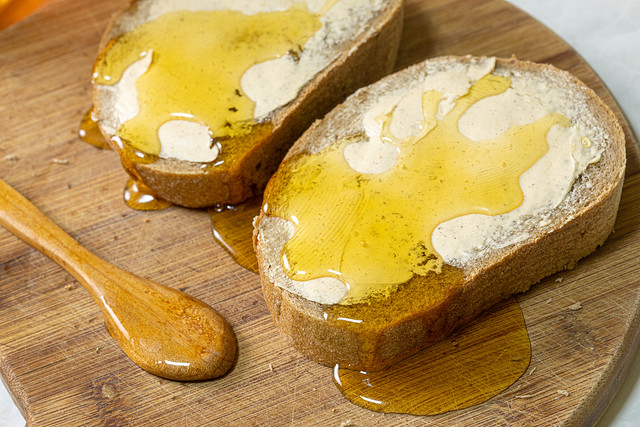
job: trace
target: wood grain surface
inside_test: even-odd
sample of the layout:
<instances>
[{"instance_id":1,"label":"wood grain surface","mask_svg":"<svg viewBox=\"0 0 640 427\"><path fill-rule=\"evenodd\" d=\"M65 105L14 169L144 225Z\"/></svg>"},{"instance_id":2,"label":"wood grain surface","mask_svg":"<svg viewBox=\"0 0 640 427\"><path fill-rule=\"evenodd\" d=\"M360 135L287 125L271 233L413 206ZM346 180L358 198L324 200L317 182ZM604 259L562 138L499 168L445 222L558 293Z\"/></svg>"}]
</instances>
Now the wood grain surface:
<instances>
[{"instance_id":1,"label":"wood grain surface","mask_svg":"<svg viewBox=\"0 0 640 427\"><path fill-rule=\"evenodd\" d=\"M637 145L612 97L595 74L571 48L535 20L502 0L407 0L405 27L397 69L430 57L445 54L499 55L552 63L575 74L598 93L623 121L628 140L627 177L615 233L601 249L581 262L576 269L551 276L519 299L532 341L531 370L506 391L476 407L432 417L374 413L348 403L333 385L330 369L311 362L286 345L274 327L263 300L257 275L237 266L213 240L207 211L176 208L144 213L128 209L121 200L126 177L115 154L83 144L76 136L79 122L90 105L90 76L98 42L109 18L126 1L61 0L0 33L0 177L20 191L78 241L104 259L144 277L180 289L212 305L231 323L238 337L239 355L235 368L223 378L207 382L183 383L160 379L141 370L126 357L107 333L96 305L68 273L6 231L0 228L0 373L30 425L340 425L349 421L353 425L493 425L500 423L521 425L592 424L616 391L638 346L640 278L637 257L640 250L640 162ZM583 309L575 311L568 307L579 301Z\"/></svg>"}]
</instances>

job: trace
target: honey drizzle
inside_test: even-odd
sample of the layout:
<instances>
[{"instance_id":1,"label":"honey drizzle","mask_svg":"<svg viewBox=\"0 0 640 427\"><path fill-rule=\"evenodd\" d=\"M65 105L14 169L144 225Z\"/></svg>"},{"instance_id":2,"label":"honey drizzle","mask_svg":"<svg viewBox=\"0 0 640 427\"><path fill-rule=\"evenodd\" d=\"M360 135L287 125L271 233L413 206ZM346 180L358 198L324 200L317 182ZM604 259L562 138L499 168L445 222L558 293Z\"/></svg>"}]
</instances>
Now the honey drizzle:
<instances>
[{"instance_id":1,"label":"honey drizzle","mask_svg":"<svg viewBox=\"0 0 640 427\"><path fill-rule=\"evenodd\" d=\"M214 207L209 210L214 240L227 252L236 263L250 271L257 273L258 269L257 259L254 250L252 241L253 227L253 220L259 213L262 202L262 196L257 196L237 205L223 205Z\"/></svg>"},{"instance_id":2,"label":"honey drizzle","mask_svg":"<svg viewBox=\"0 0 640 427\"><path fill-rule=\"evenodd\" d=\"M519 305L514 298L498 306L446 340L435 344L419 353L404 360L385 370L370 373L345 369L336 366L334 370L334 382L342 394L352 403L377 412L419 415L434 415L466 408L483 403L510 387L526 372L531 360L531 346L523 316Z\"/></svg>"},{"instance_id":3,"label":"honey drizzle","mask_svg":"<svg viewBox=\"0 0 640 427\"><path fill-rule=\"evenodd\" d=\"M125 146L116 138L115 141L119 152L121 152L121 158L124 167L131 177L127 182L124 190L123 197L126 205L132 209L146 211L166 209L171 203L163 200L154 195L153 191L143 183L135 167L136 160L141 158L149 162L153 160ZM92 113L93 109L89 109L82 119L78 134L83 141L101 149L110 149L111 147L106 140L100 131L98 124L93 118Z\"/></svg>"},{"instance_id":4,"label":"honey drizzle","mask_svg":"<svg viewBox=\"0 0 640 427\"><path fill-rule=\"evenodd\" d=\"M125 169L133 179L126 185L125 198L128 205L135 209L162 209L170 204L157 198L144 183L136 165L155 162L161 150L158 132L161 125L171 120L198 122L207 127L211 146L216 146L219 152L215 160L199 164L204 173L215 168L221 172L237 168L237 162L272 131L273 125L268 121L259 123L252 117L255 104L243 91L240 82L242 75L252 65L288 54L300 48L320 27L319 15L311 13L301 4L288 10L247 15L236 11L178 11L162 15L109 42L105 50L100 53L94 69L94 82L103 85L117 84L126 68L143 57L150 57L149 69L135 82L138 91L139 113L121 125L112 141L116 145ZM85 136L92 119L88 114L80 127ZM82 138L95 145L93 138Z\"/></svg>"},{"instance_id":5,"label":"honey drizzle","mask_svg":"<svg viewBox=\"0 0 640 427\"><path fill-rule=\"evenodd\" d=\"M110 149L110 146L100 131L98 124L93 118L93 108L91 108L84 115L79 128L78 135L83 141L101 149Z\"/></svg>"},{"instance_id":6,"label":"honey drizzle","mask_svg":"<svg viewBox=\"0 0 640 427\"><path fill-rule=\"evenodd\" d=\"M453 109L441 119L434 119L443 95L433 90L423 93L423 134L402 139L397 138L388 131L393 111L382 118L382 140L398 150L398 159L390 169L376 174L359 173L348 164L344 154L345 148L358 143L358 135L347 137L312 155L301 154L283 163L267 190L268 215L282 218L296 225L295 234L283 247L282 262L286 274L293 280L306 281L322 277L333 277L343 282L348 292L340 303L349 304L365 301L372 296L388 296L398 284L405 283L414 276L424 277L443 268L443 259L432 247L431 236L437 225L453 218L469 214L499 215L513 210L522 204L523 197L518 178L548 151L546 134L553 125L569 126L571 121L558 113L550 113L533 123L512 127L497 137L481 141L472 140L460 132L457 121L475 103L490 96L501 94L511 86L510 78L488 74L471 86L468 93L458 99Z\"/></svg>"},{"instance_id":7,"label":"honey drizzle","mask_svg":"<svg viewBox=\"0 0 640 427\"><path fill-rule=\"evenodd\" d=\"M335 386L352 403L373 411L389 413L403 413L417 415L434 415L481 404L507 389L521 377L529 365L531 357L530 341L519 304L513 298L498 305L463 329L447 338L383 371L368 373L337 366L333 372ZM210 210L214 238L238 264L251 271L258 272L252 241L252 219L259 213L261 200L257 197L238 205L219 206ZM338 305L326 307L326 321L341 323L343 327L361 328L397 315L404 310L412 310L416 307L399 306L382 300L379 305ZM460 272L447 266L438 276L440 291L427 295L417 292L423 285L424 278L416 278L397 292L402 300L415 302L416 306L424 304L445 294L449 284L458 279Z\"/></svg>"},{"instance_id":8,"label":"honey drizzle","mask_svg":"<svg viewBox=\"0 0 640 427\"><path fill-rule=\"evenodd\" d=\"M319 15L310 13L301 6L278 12L265 12L249 15L230 10L210 11L177 11L162 15L111 41L99 56L94 69L94 82L103 85L112 85L118 82L127 67L144 57L151 56L149 68L136 82L140 107L137 115L121 125L116 134L137 150L154 155L159 154L161 149L158 134L160 126L170 120L185 120L199 123L207 128L213 141L218 142L249 134L256 123L253 115L255 104L243 91L241 81L243 74L253 65L288 54L292 50L300 48L320 27ZM232 144L222 145L225 151L239 150Z\"/></svg>"},{"instance_id":9,"label":"honey drizzle","mask_svg":"<svg viewBox=\"0 0 640 427\"><path fill-rule=\"evenodd\" d=\"M143 183L132 178L130 178L127 182L123 195L126 205L131 208L136 210L145 211L160 210L165 209L172 205L171 203L161 199L154 195L152 191Z\"/></svg>"}]
</instances>

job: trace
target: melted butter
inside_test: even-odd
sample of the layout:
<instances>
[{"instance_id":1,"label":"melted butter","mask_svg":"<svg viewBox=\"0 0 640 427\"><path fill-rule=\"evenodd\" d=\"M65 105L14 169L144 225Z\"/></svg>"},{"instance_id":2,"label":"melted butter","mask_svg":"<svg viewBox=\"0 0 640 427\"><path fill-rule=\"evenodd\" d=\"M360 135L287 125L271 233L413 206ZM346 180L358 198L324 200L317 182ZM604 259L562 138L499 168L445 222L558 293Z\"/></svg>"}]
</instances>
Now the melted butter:
<instances>
[{"instance_id":1,"label":"melted butter","mask_svg":"<svg viewBox=\"0 0 640 427\"><path fill-rule=\"evenodd\" d=\"M222 142L221 151L242 153L246 148L235 143L237 138L247 135L255 125L253 115L254 103L243 93L240 83L243 73L252 65L298 51L320 27L319 15L313 14L299 6L282 12L267 12L249 15L234 11L183 11L168 13L142 25L112 41L98 59L94 71L94 80L97 84L112 85L118 82L126 68L145 55L153 55L150 67L137 81L139 113L117 129L116 136L136 150L155 156L160 152L158 129L165 122L174 119L195 121L208 127L213 143Z\"/></svg>"},{"instance_id":2,"label":"melted butter","mask_svg":"<svg viewBox=\"0 0 640 427\"><path fill-rule=\"evenodd\" d=\"M448 338L404 360L385 370L371 373L346 369L336 366L334 370L334 382L343 395L353 403L371 410L388 413L403 413L415 415L434 415L466 408L483 403L509 387L525 373L531 360L531 347L522 312L515 299L511 299Z\"/></svg>"},{"instance_id":3,"label":"melted butter","mask_svg":"<svg viewBox=\"0 0 640 427\"><path fill-rule=\"evenodd\" d=\"M524 201L518 178L548 151L546 134L553 125L570 126L570 120L557 113L548 114L534 123L509 128L506 132L492 139L474 141L464 136L458 129L458 121L465 111L481 99L504 92L512 84L509 78L488 74L473 85L467 94L458 99L454 108L440 121L435 118L442 97L436 90L423 93L423 131L421 135L398 139L388 130L393 111L383 117L383 141L397 148L399 155L394 167L379 174L362 174L352 169L344 159L344 147L362 138L353 136L331 144L318 154L297 156L285 163L280 170L266 197L269 202L267 214L291 221L296 225L295 235L285 245L282 256L283 266L288 276L297 282L324 277L334 277L342 281L348 290L341 302L350 304L365 300L372 295L389 296L398 284L407 282L414 277L430 277L442 271L443 261L431 244L431 235L438 224L456 217L473 213L499 216L516 208ZM430 292L432 279L425 280L423 292Z\"/></svg>"}]
</instances>

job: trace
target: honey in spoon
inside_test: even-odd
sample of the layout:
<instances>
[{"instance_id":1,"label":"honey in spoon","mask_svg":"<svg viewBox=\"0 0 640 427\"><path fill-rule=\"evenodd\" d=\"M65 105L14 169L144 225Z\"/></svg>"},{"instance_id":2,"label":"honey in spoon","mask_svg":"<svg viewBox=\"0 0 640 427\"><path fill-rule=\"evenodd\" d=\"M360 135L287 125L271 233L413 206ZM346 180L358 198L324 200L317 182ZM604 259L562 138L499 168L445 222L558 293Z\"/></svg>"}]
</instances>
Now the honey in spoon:
<instances>
[{"instance_id":1,"label":"honey in spoon","mask_svg":"<svg viewBox=\"0 0 640 427\"><path fill-rule=\"evenodd\" d=\"M104 261L89 251L61 229L11 186L0 180L0 224L30 245L52 259L76 278L90 294L98 305L103 314L106 326L114 339L134 363L151 373L168 379L186 381L211 379L225 374L234 363L237 345L235 335L227 321L210 306L182 292L134 275Z\"/></svg>"}]
</instances>

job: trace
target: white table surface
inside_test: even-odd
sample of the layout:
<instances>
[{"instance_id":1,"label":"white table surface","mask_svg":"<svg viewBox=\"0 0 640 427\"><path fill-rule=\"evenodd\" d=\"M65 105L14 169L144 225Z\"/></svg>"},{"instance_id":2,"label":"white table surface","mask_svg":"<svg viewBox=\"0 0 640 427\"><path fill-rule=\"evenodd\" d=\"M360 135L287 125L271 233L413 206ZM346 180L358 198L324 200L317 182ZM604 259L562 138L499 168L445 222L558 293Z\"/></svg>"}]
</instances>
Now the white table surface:
<instances>
[{"instance_id":1,"label":"white table surface","mask_svg":"<svg viewBox=\"0 0 640 427\"><path fill-rule=\"evenodd\" d=\"M613 94L627 118L635 135L640 136L640 0L510 0L513 4L524 10L547 26L571 45L591 66L605 83ZM640 426L640 356L636 356L633 364L621 388L600 422L600 426ZM7 427L22 426L26 423L5 388L0 384L0 426Z\"/></svg>"}]
</instances>

